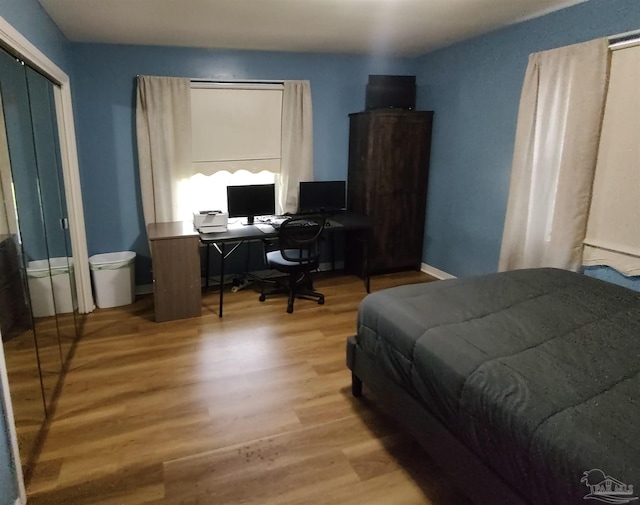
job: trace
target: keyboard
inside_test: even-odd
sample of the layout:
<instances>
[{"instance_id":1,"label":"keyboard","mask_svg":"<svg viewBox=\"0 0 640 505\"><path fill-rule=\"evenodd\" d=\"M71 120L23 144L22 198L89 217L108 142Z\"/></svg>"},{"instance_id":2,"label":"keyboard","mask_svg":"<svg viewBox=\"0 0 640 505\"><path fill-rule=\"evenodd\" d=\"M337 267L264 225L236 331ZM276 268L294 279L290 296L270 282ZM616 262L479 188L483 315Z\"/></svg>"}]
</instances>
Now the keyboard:
<instances>
[{"instance_id":1,"label":"keyboard","mask_svg":"<svg viewBox=\"0 0 640 505\"><path fill-rule=\"evenodd\" d=\"M254 224L254 226L264 233L272 233L274 232L276 227L274 225L270 224L258 223L259 224Z\"/></svg>"},{"instance_id":2,"label":"keyboard","mask_svg":"<svg viewBox=\"0 0 640 505\"><path fill-rule=\"evenodd\" d=\"M255 222L255 226L265 225L277 229L275 230L279 229L282 223L292 218L297 218L305 217L305 215L295 214L294 215L278 216L273 216L262 218L259 223ZM306 219L297 221L292 225L301 227L306 226L314 226L318 224L316 220L312 219L314 217L318 215L317 214L313 215L308 215L310 219ZM338 223L333 222L336 227L343 226Z\"/></svg>"},{"instance_id":3,"label":"keyboard","mask_svg":"<svg viewBox=\"0 0 640 505\"><path fill-rule=\"evenodd\" d=\"M318 226L318 222L314 220L308 219L304 219L306 220L298 220L291 224L291 226L306 227L314 226Z\"/></svg>"},{"instance_id":4,"label":"keyboard","mask_svg":"<svg viewBox=\"0 0 640 505\"><path fill-rule=\"evenodd\" d=\"M289 219L289 216L280 216L274 215L276 216L272 216L261 218L259 223L257 222L254 224L259 225L267 225L273 228L278 229L283 222Z\"/></svg>"},{"instance_id":5,"label":"keyboard","mask_svg":"<svg viewBox=\"0 0 640 505\"><path fill-rule=\"evenodd\" d=\"M289 216L281 216L275 215L273 216L265 217L260 219L260 222L255 224L263 224L273 226L274 228L278 228L285 220L289 219Z\"/></svg>"}]
</instances>

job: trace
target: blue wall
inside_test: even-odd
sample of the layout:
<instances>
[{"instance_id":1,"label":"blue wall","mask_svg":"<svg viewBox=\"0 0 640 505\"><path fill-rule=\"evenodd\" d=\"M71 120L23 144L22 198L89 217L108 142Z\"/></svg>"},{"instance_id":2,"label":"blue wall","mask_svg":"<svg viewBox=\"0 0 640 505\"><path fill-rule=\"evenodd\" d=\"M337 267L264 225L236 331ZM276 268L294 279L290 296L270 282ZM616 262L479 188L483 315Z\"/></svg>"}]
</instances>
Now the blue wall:
<instances>
[{"instance_id":1,"label":"blue wall","mask_svg":"<svg viewBox=\"0 0 640 505\"><path fill-rule=\"evenodd\" d=\"M434 131L425 233L424 262L456 276L494 272L497 267L507 200L520 92L529 54L535 52L605 36L613 35L640 28L640 3L636 0L592 0L583 4L461 43L416 59L414 68L418 82L418 107L435 111Z\"/></svg>"},{"instance_id":2,"label":"blue wall","mask_svg":"<svg viewBox=\"0 0 640 505\"><path fill-rule=\"evenodd\" d=\"M0 15L66 73L70 76L71 68L71 56L70 49L71 45L41 6L36 0L0 0Z\"/></svg>"},{"instance_id":3,"label":"blue wall","mask_svg":"<svg viewBox=\"0 0 640 505\"><path fill-rule=\"evenodd\" d=\"M137 74L161 75L219 79L306 79L311 82L314 114L314 176L319 179L345 179L347 174L348 142L348 113L364 109L365 88L369 73L408 73L411 60L383 60L365 57L314 54L207 50L203 49L104 45L100 44L75 44L73 48L75 71L74 102L89 254L133 249L138 255L136 270L138 283L151 283L148 247L141 206L135 137L135 78Z\"/></svg>"}]
</instances>

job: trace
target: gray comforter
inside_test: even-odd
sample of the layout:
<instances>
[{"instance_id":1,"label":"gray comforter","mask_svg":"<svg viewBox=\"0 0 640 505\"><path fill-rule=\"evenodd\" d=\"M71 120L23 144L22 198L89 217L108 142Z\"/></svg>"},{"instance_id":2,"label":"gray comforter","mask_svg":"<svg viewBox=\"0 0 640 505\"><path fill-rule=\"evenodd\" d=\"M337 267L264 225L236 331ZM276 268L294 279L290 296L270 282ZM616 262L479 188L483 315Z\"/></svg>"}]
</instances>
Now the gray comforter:
<instances>
[{"instance_id":1,"label":"gray comforter","mask_svg":"<svg viewBox=\"0 0 640 505\"><path fill-rule=\"evenodd\" d=\"M358 345L377 362L383 371L440 419L445 425L528 502L539 504L580 504L603 474L625 484L635 485L634 496L640 491L640 293L566 271L551 269L539 269L405 286L368 295L361 305L358 320Z\"/></svg>"}]
</instances>

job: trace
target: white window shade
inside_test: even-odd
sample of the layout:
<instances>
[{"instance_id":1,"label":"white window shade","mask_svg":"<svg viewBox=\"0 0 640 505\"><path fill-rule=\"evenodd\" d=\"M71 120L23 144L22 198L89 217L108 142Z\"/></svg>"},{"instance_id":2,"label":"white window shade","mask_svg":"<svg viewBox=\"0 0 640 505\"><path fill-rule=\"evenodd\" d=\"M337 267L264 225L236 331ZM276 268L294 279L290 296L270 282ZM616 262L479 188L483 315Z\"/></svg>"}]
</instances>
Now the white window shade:
<instances>
[{"instance_id":1,"label":"white window shade","mask_svg":"<svg viewBox=\"0 0 640 505\"><path fill-rule=\"evenodd\" d=\"M640 45L612 52L610 81L605 110L586 238L583 259L584 265L608 265L626 275L640 275L640 49Z\"/></svg>"},{"instance_id":2,"label":"white window shade","mask_svg":"<svg viewBox=\"0 0 640 505\"><path fill-rule=\"evenodd\" d=\"M240 86L204 85L191 89L192 136L193 164L194 172L210 175L220 170L232 171L245 170L256 173L266 170L276 173L280 171L281 147L282 97L283 93L281 85Z\"/></svg>"}]
</instances>

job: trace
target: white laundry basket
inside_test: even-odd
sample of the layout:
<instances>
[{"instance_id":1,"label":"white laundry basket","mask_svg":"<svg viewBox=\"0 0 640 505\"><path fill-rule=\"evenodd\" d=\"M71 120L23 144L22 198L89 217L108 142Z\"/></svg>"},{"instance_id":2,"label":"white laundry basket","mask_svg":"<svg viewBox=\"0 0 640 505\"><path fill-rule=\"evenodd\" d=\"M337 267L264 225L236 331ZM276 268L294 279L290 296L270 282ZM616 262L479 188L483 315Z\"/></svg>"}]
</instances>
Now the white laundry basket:
<instances>
[{"instance_id":1,"label":"white laundry basket","mask_svg":"<svg viewBox=\"0 0 640 505\"><path fill-rule=\"evenodd\" d=\"M56 314L69 313L77 309L77 299L75 287L75 279L72 258L58 257L49 259L31 261L27 263L27 276L33 317L46 317Z\"/></svg>"},{"instance_id":2,"label":"white laundry basket","mask_svg":"<svg viewBox=\"0 0 640 505\"><path fill-rule=\"evenodd\" d=\"M93 282L96 305L100 308L107 308L131 304L135 299L135 262L136 253L131 251L97 254L90 257L89 261Z\"/></svg>"}]
</instances>

